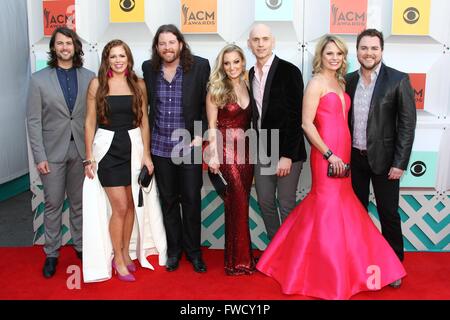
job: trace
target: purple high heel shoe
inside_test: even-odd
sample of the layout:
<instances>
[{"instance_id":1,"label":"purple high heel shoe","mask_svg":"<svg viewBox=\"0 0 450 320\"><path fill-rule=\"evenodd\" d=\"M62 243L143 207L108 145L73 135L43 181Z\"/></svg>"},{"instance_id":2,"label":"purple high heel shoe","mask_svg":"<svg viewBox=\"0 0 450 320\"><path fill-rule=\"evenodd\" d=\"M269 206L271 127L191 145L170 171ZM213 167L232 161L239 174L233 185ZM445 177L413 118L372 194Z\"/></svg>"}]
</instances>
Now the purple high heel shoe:
<instances>
[{"instance_id":1,"label":"purple high heel shoe","mask_svg":"<svg viewBox=\"0 0 450 320\"><path fill-rule=\"evenodd\" d=\"M132 273L136 272L137 269L134 263L135 262L131 262L131 263L127 265L127 268L129 272L134 272Z\"/></svg>"},{"instance_id":2,"label":"purple high heel shoe","mask_svg":"<svg viewBox=\"0 0 450 320\"><path fill-rule=\"evenodd\" d=\"M115 262L116 261L112 260L112 267L115 272L115 273L118 277L119 280L129 282L133 282L137 280L135 278L131 273L126 275L121 275L118 271L116 267ZM128 266L127 267L128 269Z\"/></svg>"}]
</instances>

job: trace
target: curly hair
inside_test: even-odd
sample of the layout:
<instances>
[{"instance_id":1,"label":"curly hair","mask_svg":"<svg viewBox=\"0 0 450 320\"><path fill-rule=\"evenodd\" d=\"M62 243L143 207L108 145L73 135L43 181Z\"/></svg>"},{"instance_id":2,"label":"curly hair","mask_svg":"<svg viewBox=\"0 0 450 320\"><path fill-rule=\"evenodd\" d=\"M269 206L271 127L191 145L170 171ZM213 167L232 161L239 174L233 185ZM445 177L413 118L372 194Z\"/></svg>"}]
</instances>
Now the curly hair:
<instances>
[{"instance_id":1,"label":"curly hair","mask_svg":"<svg viewBox=\"0 0 450 320\"><path fill-rule=\"evenodd\" d=\"M83 59L84 53L82 49L82 43L75 31L72 30L66 27L59 27L54 30L49 43L49 47L50 51L46 53L48 54L48 58L47 65L55 69L58 65L58 61L55 49L55 43L56 35L59 33L63 35L72 39L74 46L74 55L72 59L73 61L73 67L78 68L83 66Z\"/></svg>"},{"instance_id":2,"label":"curly hair","mask_svg":"<svg viewBox=\"0 0 450 320\"><path fill-rule=\"evenodd\" d=\"M243 50L239 46L232 44L228 44L221 50L216 59L215 65L213 69L209 78L208 88L211 98L212 102L216 104L218 107L222 107L228 103L233 103L237 102L237 97L234 91L231 81L227 76L224 70L223 63L224 65L224 55L228 53L234 52L238 53L242 61L243 65L243 70L241 76L240 74L241 79L244 79L246 71L246 61L245 56Z\"/></svg>"},{"instance_id":3,"label":"curly hair","mask_svg":"<svg viewBox=\"0 0 450 320\"><path fill-rule=\"evenodd\" d=\"M108 124L108 118L109 108L106 97L109 95L109 86L107 73L110 68L109 59L109 55L112 48L121 46L124 50L128 59L128 63L126 75L127 83L132 93L132 110L134 114L134 120L133 124L137 127L140 126L143 114L142 109L143 93L138 84L138 79L134 71L133 72L134 60L131 51L128 45L121 40L115 39L106 44L103 50L101 58L101 62L98 73L98 77L99 85L96 96L96 103L97 119L100 124Z\"/></svg>"},{"instance_id":4,"label":"curly hair","mask_svg":"<svg viewBox=\"0 0 450 320\"><path fill-rule=\"evenodd\" d=\"M335 74L339 82L344 85L345 83L345 76L347 72L348 63L347 62L347 58L348 50L347 46L344 41L340 38L336 36L332 35L323 35L319 40L317 44L315 49L315 53L313 61L313 74L317 74L322 71L323 66L322 65L322 55L327 44L333 42L343 54L343 59L342 64Z\"/></svg>"},{"instance_id":5,"label":"curly hair","mask_svg":"<svg viewBox=\"0 0 450 320\"><path fill-rule=\"evenodd\" d=\"M180 64L183 68L183 72L186 73L190 70L193 64L194 60L189 46L186 42L184 36L176 26L172 24L165 25L161 25L158 29L153 39L152 47L152 51L151 64L154 71L160 71L162 63L162 58L160 57L157 49L158 45L159 37L161 33L172 33L182 45L182 49L180 55Z\"/></svg>"}]
</instances>

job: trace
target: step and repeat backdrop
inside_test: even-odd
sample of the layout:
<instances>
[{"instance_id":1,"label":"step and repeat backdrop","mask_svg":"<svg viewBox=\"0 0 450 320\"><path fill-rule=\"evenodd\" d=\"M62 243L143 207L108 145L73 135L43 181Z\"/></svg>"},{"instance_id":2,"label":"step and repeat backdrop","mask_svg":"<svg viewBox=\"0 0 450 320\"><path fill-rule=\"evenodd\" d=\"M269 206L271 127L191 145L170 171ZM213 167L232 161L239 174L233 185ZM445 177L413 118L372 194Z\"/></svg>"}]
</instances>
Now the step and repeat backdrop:
<instances>
[{"instance_id":1,"label":"step and repeat backdrop","mask_svg":"<svg viewBox=\"0 0 450 320\"><path fill-rule=\"evenodd\" d=\"M82 40L86 67L97 72L103 47L109 41L116 38L126 41L132 49L137 74L142 77L141 64L150 57L153 36L160 25L171 23L176 25L184 34L194 54L208 58L212 67L219 50L229 42L243 47L249 68L256 62L247 46L248 35L253 23L262 22L271 26L276 40L275 53L280 57L292 62L302 70L305 83L311 78L311 65L317 40L325 33L339 34L349 45L349 72L359 67L356 57L356 35L365 28L376 28L382 31L385 37L384 63L409 74L415 92L418 121L411 159L401 183L400 211L406 251L450 251L450 21L448 17L450 1L446 0L219 0L55 0L51 1L28 0L28 13L30 52L33 72L46 67L49 38L55 27L66 25L76 30ZM211 187L205 174L205 185L202 191L202 244L214 248L223 248L224 236L223 203ZM33 193L32 206L34 212L35 244L44 243L43 216L44 208L42 186L29 151L31 188ZM250 205L250 225L254 247L264 249L268 241L256 199L256 192L252 190ZM311 181L309 163L305 163L298 189L298 202L308 193ZM64 207L64 244L71 241L68 219L68 203ZM372 194L369 212L375 224L379 227L376 205Z\"/></svg>"}]
</instances>

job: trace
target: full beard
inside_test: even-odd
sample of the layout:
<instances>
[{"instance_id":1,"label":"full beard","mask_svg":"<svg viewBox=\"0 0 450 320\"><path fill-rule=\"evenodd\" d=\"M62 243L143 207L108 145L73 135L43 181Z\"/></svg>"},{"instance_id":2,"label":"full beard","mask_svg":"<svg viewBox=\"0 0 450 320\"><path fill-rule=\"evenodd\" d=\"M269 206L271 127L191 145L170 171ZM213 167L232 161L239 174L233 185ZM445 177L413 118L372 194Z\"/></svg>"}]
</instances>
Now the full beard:
<instances>
[{"instance_id":1,"label":"full beard","mask_svg":"<svg viewBox=\"0 0 450 320\"><path fill-rule=\"evenodd\" d=\"M181 52L179 51L175 52L172 52L170 53L174 53L172 57L169 57L163 54L161 58L167 63L171 63L178 59L180 56Z\"/></svg>"}]
</instances>

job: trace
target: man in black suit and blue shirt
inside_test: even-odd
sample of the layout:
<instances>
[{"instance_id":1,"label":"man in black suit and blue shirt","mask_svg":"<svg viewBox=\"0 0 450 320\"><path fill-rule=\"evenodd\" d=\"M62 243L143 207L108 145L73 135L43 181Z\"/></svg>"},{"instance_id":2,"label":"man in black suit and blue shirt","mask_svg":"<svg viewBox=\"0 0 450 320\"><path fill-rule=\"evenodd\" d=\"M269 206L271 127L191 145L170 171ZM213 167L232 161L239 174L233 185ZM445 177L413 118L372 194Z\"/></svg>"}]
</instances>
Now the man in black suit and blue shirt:
<instances>
[{"instance_id":1,"label":"man in black suit and blue shirt","mask_svg":"<svg viewBox=\"0 0 450 320\"><path fill-rule=\"evenodd\" d=\"M271 240L282 223L295 206L296 202L297 187L303 163L306 159L306 153L303 132L301 125L302 102L304 85L301 72L297 67L290 63L277 57L272 51L274 47L275 41L270 28L263 24L256 24L249 33L248 46L256 57L256 65L250 69L249 76L253 109L253 126L258 132L258 157L255 169L255 176L256 190L259 204L269 240ZM274 144L271 143L272 137L276 140ZM270 159L269 163L265 163L264 159ZM279 213L277 207L277 197L279 205ZM268 136L263 135L265 130Z\"/></svg>"},{"instance_id":2,"label":"man in black suit and blue shirt","mask_svg":"<svg viewBox=\"0 0 450 320\"><path fill-rule=\"evenodd\" d=\"M170 272L178 268L183 251L193 266L195 272L206 272L206 266L202 258L200 247L201 237L201 201L202 171L201 150L203 133L206 129L207 124L205 120L206 88L210 72L210 68L208 60L191 54L189 47L181 33L175 25L160 25L153 40L151 60L145 61L142 66L143 73L147 88L148 100L150 105L149 118L151 134L151 152L155 170L155 175L158 185L168 246L166 270ZM183 145L183 141L172 141L172 133L178 129L184 129L188 132L190 137L187 145ZM200 126L199 130L194 130L196 124ZM182 215L180 211L180 204L182 208Z\"/></svg>"},{"instance_id":3,"label":"man in black suit and blue shirt","mask_svg":"<svg viewBox=\"0 0 450 320\"><path fill-rule=\"evenodd\" d=\"M357 36L357 57L362 68L346 76L346 90L351 98L352 104L350 112L349 123L352 136L352 145L351 164L353 189L366 209L369 203L369 185L371 180L374 192L383 235L401 261L404 257L400 216L398 212L399 200L399 181L408 164L414 139L416 120L416 110L413 90L410 83L408 75L389 67L382 63L382 55L384 47L384 42L382 33L374 29L367 29ZM402 284L400 279L390 285L397 288Z\"/></svg>"}]
</instances>

